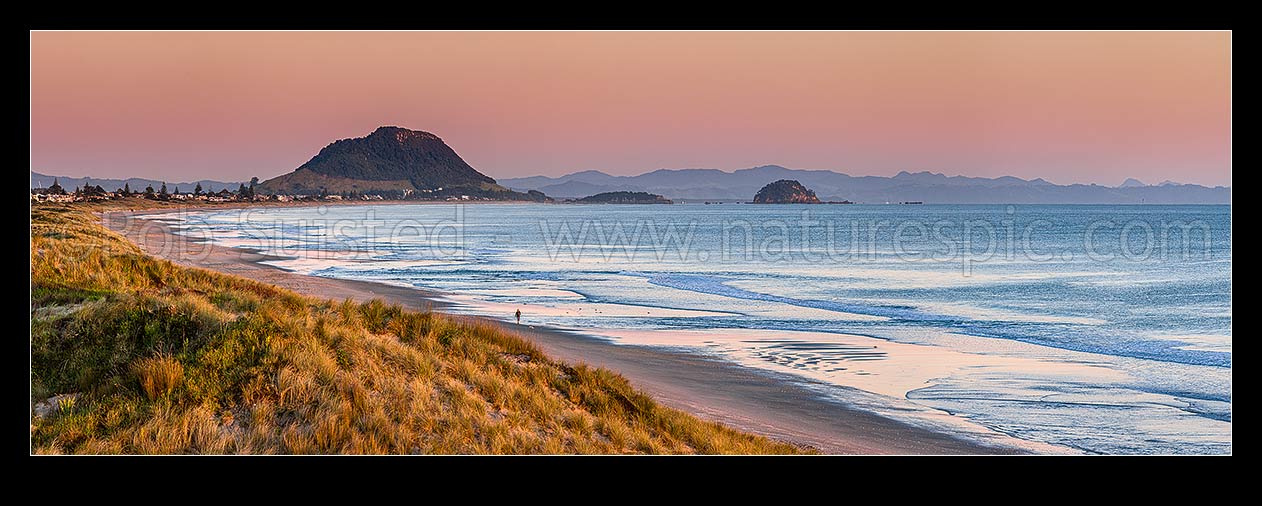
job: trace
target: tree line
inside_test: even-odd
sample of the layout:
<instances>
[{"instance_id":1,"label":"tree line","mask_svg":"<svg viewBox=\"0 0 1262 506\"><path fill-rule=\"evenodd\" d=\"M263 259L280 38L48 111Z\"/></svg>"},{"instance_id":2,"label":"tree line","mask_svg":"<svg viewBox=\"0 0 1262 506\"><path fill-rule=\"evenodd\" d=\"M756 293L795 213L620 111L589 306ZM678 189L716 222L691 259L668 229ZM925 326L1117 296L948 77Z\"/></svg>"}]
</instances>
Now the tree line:
<instances>
[{"instance_id":1,"label":"tree line","mask_svg":"<svg viewBox=\"0 0 1262 506\"><path fill-rule=\"evenodd\" d=\"M160 200L170 199L174 195L182 194L179 187L175 186L173 191L169 191L166 183L162 182L159 189L155 189L152 185L148 185L142 190L133 190L126 181L123 187L116 192L116 196L125 197L136 196L149 199ZM239 184L239 188L234 192L225 188L217 192L205 192L201 184L197 182L191 194L196 197L203 196L218 196L242 199L252 199L257 195L256 188L260 178L252 177L247 187L245 183ZM85 183L82 187L74 188L73 192L69 192L59 184L59 180L54 177L54 183L42 192L51 195L65 195L72 194L77 197L109 197L109 192L99 185L92 186Z\"/></svg>"}]
</instances>

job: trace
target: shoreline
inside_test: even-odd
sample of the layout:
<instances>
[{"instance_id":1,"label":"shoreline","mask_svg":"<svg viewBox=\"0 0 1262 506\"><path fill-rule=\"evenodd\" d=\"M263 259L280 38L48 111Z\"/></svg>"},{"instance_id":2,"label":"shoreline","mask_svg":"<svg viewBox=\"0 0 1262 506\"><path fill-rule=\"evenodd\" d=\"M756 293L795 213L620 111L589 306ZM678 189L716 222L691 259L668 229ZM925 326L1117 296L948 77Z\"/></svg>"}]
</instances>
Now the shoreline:
<instances>
[{"instance_id":1,"label":"shoreline","mask_svg":"<svg viewBox=\"0 0 1262 506\"><path fill-rule=\"evenodd\" d=\"M835 454L1010 454L1027 452L1018 448L993 446L910 424L838 403L813 390L808 380L753 369L722 360L646 346L614 344L583 332L539 326L520 326L489 317L454 315L495 325L538 344L551 358L607 368L626 377L632 384L664 404L742 430ZM229 248L179 235L164 223L144 216L175 211L251 207L246 205L221 206L180 206L125 211L98 211L104 225L139 246L146 253L187 266L204 268L273 284L311 297L340 300L348 298L362 302L376 297L412 309L442 309L449 306L442 293L376 282L318 277L301 274L263 263L271 257L243 248ZM293 205L306 207L346 204L318 202ZM390 202L363 202L379 205Z\"/></svg>"}]
</instances>

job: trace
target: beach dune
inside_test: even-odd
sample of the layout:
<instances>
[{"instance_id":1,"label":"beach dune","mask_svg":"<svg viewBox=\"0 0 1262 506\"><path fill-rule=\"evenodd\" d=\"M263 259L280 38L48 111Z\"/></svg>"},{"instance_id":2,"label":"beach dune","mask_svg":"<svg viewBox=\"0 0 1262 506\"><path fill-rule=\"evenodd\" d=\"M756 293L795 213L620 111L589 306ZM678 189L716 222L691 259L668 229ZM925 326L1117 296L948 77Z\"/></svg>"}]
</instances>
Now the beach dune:
<instances>
[{"instance_id":1,"label":"beach dune","mask_svg":"<svg viewBox=\"0 0 1262 506\"><path fill-rule=\"evenodd\" d=\"M1000 454L1024 452L1016 448L991 446L883 417L830 400L810 388L807 380L752 369L704 357L650 347L617 345L596 337L559 329L520 326L485 318L471 317L486 320L532 340L551 356L571 363L582 363L609 368L628 378L633 384L667 405L750 432L811 447L828 454ZM314 297L366 301L374 298L412 308L444 308L440 294L406 287L363 281L306 276L266 264L267 256L247 249L225 247L177 235L166 223L145 217L156 212L113 211L102 213L104 226L122 234L149 253L184 265L209 269L265 282Z\"/></svg>"}]
</instances>

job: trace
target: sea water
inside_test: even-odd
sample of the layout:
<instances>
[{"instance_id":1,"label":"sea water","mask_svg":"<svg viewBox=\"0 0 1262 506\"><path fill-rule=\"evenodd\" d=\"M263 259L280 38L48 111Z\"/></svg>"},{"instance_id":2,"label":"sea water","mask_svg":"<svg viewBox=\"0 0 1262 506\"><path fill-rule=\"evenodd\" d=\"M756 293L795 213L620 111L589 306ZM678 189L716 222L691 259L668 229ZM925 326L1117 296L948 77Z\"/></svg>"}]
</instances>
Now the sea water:
<instances>
[{"instance_id":1,"label":"sea water","mask_svg":"<svg viewBox=\"0 0 1262 506\"><path fill-rule=\"evenodd\" d=\"M164 216L184 234L229 246L249 247L277 257L271 264L311 275L379 281L445 292L457 311L508 319L520 308L524 324L574 328L619 344L658 346L717 357L783 377L802 379L826 397L915 423L989 440L1028 442L1034 448L1099 453L1224 453L1231 452L1231 206L1081 205L755 205L730 203L655 205L444 204L331 206L206 211Z\"/></svg>"}]
</instances>

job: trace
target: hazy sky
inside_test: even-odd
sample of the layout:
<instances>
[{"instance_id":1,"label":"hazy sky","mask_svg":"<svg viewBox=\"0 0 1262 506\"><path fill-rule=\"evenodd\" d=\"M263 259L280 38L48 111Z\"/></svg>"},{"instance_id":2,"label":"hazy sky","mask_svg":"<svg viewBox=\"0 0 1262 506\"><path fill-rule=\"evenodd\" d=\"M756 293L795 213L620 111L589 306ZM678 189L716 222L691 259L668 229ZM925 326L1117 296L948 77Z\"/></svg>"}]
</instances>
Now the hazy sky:
<instances>
[{"instance_id":1,"label":"hazy sky","mask_svg":"<svg viewBox=\"0 0 1262 506\"><path fill-rule=\"evenodd\" d=\"M1041 177L1057 183L1090 182L1114 185L1131 176L1152 183L1167 179L1205 184L1231 184L1230 34L1225 32L752 32L380 32L358 33L36 32L31 34L31 169L44 173L176 180L270 178L298 167L334 139L363 136L382 124L435 132L476 169L497 178L597 169L614 174L633 174L660 168L743 168L767 164L878 175L925 170L955 175Z\"/></svg>"}]
</instances>

